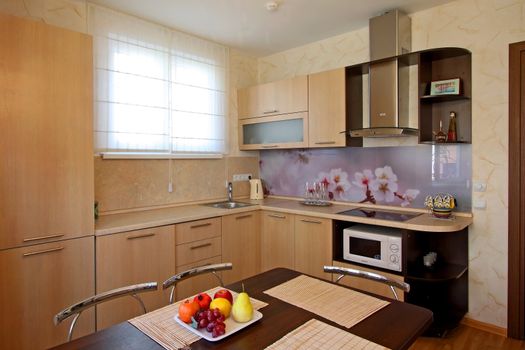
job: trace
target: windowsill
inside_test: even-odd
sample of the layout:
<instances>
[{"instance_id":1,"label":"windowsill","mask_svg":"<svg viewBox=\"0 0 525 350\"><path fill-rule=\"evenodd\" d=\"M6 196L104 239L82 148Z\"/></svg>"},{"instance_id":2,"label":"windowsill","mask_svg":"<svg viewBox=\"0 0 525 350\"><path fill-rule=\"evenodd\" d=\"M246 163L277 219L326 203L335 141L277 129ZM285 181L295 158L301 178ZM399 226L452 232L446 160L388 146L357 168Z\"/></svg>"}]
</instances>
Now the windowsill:
<instances>
[{"instance_id":1,"label":"windowsill","mask_svg":"<svg viewBox=\"0 0 525 350\"><path fill-rule=\"evenodd\" d=\"M181 154L159 153L136 153L106 152L102 152L104 153L94 154L99 156L103 159L220 159L225 156L222 154L213 154L209 153L197 154Z\"/></svg>"}]
</instances>

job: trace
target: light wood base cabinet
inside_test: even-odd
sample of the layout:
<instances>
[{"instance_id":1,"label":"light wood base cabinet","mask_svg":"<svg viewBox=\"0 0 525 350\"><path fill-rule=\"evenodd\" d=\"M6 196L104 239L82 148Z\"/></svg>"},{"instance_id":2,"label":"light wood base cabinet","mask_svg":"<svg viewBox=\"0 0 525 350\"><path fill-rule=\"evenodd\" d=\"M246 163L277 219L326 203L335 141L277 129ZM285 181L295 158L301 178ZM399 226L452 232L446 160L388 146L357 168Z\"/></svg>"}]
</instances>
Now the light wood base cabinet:
<instances>
[{"instance_id":1,"label":"light wood base cabinet","mask_svg":"<svg viewBox=\"0 0 525 350\"><path fill-rule=\"evenodd\" d=\"M252 276L260 272L260 220L258 211L254 211L224 216L222 219L222 262L230 262L234 265L232 270L223 272L224 283L227 284Z\"/></svg>"},{"instance_id":2,"label":"light wood base cabinet","mask_svg":"<svg viewBox=\"0 0 525 350\"><path fill-rule=\"evenodd\" d=\"M390 288L384 284L360 278L348 276L346 276L338 283L361 290L394 299L393 293ZM383 275L388 278L394 279L403 282L405 277L357 265L337 261L333 261L333 266L349 268L376 273ZM404 292L398 289L396 289L400 301L404 301ZM333 282L340 275L333 274Z\"/></svg>"},{"instance_id":3,"label":"light wood base cabinet","mask_svg":"<svg viewBox=\"0 0 525 350\"><path fill-rule=\"evenodd\" d=\"M277 267L294 268L294 214L266 211L260 212L261 218L261 269L263 272Z\"/></svg>"},{"instance_id":4,"label":"light wood base cabinet","mask_svg":"<svg viewBox=\"0 0 525 350\"><path fill-rule=\"evenodd\" d=\"M222 229L220 217L189 222L176 225L176 251L177 273L200 266L219 263L221 262L221 254L222 246L221 235ZM184 299L201 292L219 285L218 279L213 274L206 274L193 277L176 284L176 300Z\"/></svg>"},{"instance_id":5,"label":"light wood base cabinet","mask_svg":"<svg viewBox=\"0 0 525 350\"><path fill-rule=\"evenodd\" d=\"M295 251L294 258L294 265L296 270L319 278L331 280L331 276L323 271L323 266L332 264L332 220L298 215L295 218L295 232L294 247Z\"/></svg>"},{"instance_id":6,"label":"light wood base cabinet","mask_svg":"<svg viewBox=\"0 0 525 350\"><path fill-rule=\"evenodd\" d=\"M0 279L2 285L0 289L0 348L5 349L45 349L66 342L68 330L71 320L67 320L58 326L53 324L53 316L70 305L94 294L94 237L75 239L6 250L0 252ZM95 330L94 310L85 310L79 319L74 332L74 338L91 333Z\"/></svg>"},{"instance_id":7,"label":"light wood base cabinet","mask_svg":"<svg viewBox=\"0 0 525 350\"><path fill-rule=\"evenodd\" d=\"M97 257L96 261L97 281L97 293L133 284L148 282L159 282L159 291L140 294L148 311L153 310L168 304L169 298L169 290L162 290L161 283L175 273L175 232L174 225L167 226L96 237ZM97 331L124 321L143 313L139 303L131 297L126 297L113 300L97 306Z\"/></svg>"}]
</instances>

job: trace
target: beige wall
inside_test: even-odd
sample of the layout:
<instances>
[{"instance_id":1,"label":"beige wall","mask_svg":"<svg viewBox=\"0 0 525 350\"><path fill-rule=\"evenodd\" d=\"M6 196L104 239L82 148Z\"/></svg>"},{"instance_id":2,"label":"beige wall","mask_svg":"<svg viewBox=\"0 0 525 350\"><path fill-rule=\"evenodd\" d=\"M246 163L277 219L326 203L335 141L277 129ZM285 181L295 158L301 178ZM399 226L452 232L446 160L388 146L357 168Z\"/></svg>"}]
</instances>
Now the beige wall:
<instances>
[{"instance_id":1,"label":"beige wall","mask_svg":"<svg viewBox=\"0 0 525 350\"><path fill-rule=\"evenodd\" d=\"M464 47L472 51L473 139L473 181L482 181L488 184L486 193L473 193L474 199L481 198L487 201L487 210L474 210L474 224L470 227L469 242L469 317L506 328L507 290L507 245L508 131L508 43L525 40L525 0L461 0L427 10L412 14L413 50L450 46ZM259 62L259 82L267 82L297 75L311 73L368 61L368 27L356 31L262 58Z\"/></svg>"},{"instance_id":2,"label":"beige wall","mask_svg":"<svg viewBox=\"0 0 525 350\"><path fill-rule=\"evenodd\" d=\"M237 88L252 85L257 82L257 59L231 49L230 56L229 97L227 155L224 159L169 160L105 160L95 157L95 197L99 204L100 213L115 211L168 205L196 201L222 199L226 198L226 181L231 181L233 174L250 173L258 178L258 152L242 152L238 151L237 128ZM87 32L87 8L85 0L1 0L0 11L6 13L29 18L79 32ZM245 196L249 194L249 186L247 182L234 183L234 195ZM173 193L168 192L170 173L173 184Z\"/></svg>"}]
</instances>

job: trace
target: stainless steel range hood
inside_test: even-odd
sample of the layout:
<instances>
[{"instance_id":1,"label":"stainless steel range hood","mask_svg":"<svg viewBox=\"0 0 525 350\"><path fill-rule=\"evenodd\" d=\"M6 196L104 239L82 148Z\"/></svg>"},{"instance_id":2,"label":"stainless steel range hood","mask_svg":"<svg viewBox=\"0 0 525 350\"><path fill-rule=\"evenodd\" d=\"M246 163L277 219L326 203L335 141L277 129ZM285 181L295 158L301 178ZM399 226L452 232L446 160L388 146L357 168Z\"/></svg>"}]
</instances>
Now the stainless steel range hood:
<instances>
[{"instance_id":1,"label":"stainless steel range hood","mask_svg":"<svg viewBox=\"0 0 525 350\"><path fill-rule=\"evenodd\" d=\"M350 137L389 137L418 135L418 130L409 127L408 97L408 90L409 71L394 57L410 52L411 48L411 19L405 14L396 9L369 20L370 44L370 56L371 62L369 68L369 81L370 127L350 131Z\"/></svg>"}]
</instances>

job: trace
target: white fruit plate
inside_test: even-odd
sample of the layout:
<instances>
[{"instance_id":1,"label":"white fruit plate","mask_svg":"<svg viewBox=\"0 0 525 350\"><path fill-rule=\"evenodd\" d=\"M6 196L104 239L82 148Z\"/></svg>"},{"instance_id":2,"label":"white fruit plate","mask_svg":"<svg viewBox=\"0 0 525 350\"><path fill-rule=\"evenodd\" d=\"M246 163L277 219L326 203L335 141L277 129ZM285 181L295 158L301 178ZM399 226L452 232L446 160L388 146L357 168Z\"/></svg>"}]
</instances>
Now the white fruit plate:
<instances>
[{"instance_id":1,"label":"white fruit plate","mask_svg":"<svg viewBox=\"0 0 525 350\"><path fill-rule=\"evenodd\" d=\"M182 326L190 331L195 334L209 341L215 342L225 338L247 327L255 322L259 320L263 317L262 313L254 309L252 318L250 321L243 323L239 323L233 320L231 316L226 319L225 322L226 330L224 334L215 338L212 337L212 333L205 330L207 329L197 329L193 328L190 324L187 324L181 320L180 320L178 315L174 315L174 320Z\"/></svg>"}]
</instances>

